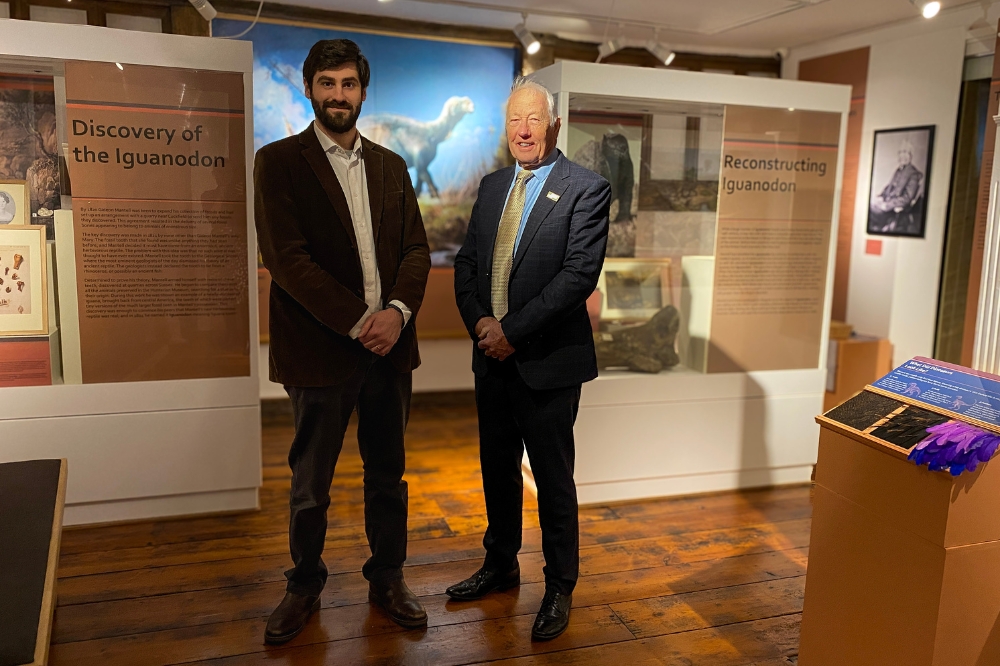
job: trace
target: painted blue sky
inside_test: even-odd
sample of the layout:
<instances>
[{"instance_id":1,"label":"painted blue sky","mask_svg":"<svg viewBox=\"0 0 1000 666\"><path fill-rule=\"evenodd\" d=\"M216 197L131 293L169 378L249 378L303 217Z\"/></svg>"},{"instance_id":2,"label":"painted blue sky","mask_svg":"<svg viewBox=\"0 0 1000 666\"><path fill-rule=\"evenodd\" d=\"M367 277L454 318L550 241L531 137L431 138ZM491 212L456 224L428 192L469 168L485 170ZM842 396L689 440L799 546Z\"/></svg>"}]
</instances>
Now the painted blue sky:
<instances>
[{"instance_id":1,"label":"painted blue sky","mask_svg":"<svg viewBox=\"0 0 1000 666\"><path fill-rule=\"evenodd\" d=\"M390 113L409 117L419 121L429 121L438 117L446 100L453 96L466 96L473 100L475 111L460 121L449 139L439 144L437 157L430 167L431 175L442 190L461 185L465 171L480 163L490 163L503 134L503 104L514 76L516 54L514 49L264 23L259 23L243 38L254 44L254 128L255 148L303 130L313 118L311 106L301 91L302 64L312 44L321 39L348 38L356 41L371 64L372 79L361 115ZM213 23L213 35L238 34L247 27L247 22L216 19Z\"/></svg>"}]
</instances>

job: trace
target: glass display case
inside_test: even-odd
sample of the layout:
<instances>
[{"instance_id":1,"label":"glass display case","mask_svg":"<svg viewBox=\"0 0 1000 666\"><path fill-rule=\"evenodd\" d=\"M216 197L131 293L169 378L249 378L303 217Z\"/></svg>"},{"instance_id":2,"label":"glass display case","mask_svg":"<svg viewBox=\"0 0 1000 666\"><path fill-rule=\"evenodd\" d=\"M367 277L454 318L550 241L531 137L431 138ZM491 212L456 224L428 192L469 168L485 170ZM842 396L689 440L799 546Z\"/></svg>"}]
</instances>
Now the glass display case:
<instances>
[{"instance_id":1,"label":"glass display case","mask_svg":"<svg viewBox=\"0 0 1000 666\"><path fill-rule=\"evenodd\" d=\"M255 236L250 212L253 56L250 43L30 21L4 21L0 23L0 351L0 462L46 458L67 460L66 525L256 508L261 475L259 377L253 268Z\"/></svg>"},{"instance_id":2,"label":"glass display case","mask_svg":"<svg viewBox=\"0 0 1000 666\"><path fill-rule=\"evenodd\" d=\"M604 176L611 183L612 197L607 257L598 290L589 302L601 368L646 372L681 369L712 373L819 367L841 120L839 113L728 104L634 98L570 92L564 141L567 158Z\"/></svg>"},{"instance_id":3,"label":"glass display case","mask_svg":"<svg viewBox=\"0 0 1000 666\"><path fill-rule=\"evenodd\" d=\"M600 372L597 379L584 385L576 428L576 488L582 504L808 481L816 458L818 429L813 418L822 411L833 266L833 239L837 220L847 114L850 108L850 87L671 70L564 61L531 74L554 94L562 126L557 145L567 158L606 177L612 189L608 251L596 291L588 301Z\"/></svg>"}]
</instances>

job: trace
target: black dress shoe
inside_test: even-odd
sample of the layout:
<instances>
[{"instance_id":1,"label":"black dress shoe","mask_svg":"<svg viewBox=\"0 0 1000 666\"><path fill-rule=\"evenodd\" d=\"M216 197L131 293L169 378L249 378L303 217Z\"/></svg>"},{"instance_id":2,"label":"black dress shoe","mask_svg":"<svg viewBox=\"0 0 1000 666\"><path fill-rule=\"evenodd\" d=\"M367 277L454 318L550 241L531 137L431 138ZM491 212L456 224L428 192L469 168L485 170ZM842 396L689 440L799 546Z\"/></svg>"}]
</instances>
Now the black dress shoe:
<instances>
[{"instance_id":1,"label":"black dress shoe","mask_svg":"<svg viewBox=\"0 0 1000 666\"><path fill-rule=\"evenodd\" d=\"M468 601L478 599L495 590L505 590L520 585L520 579L519 564L506 573L486 569L485 565L469 578L448 588L445 593L454 600Z\"/></svg>"},{"instance_id":2,"label":"black dress shoe","mask_svg":"<svg viewBox=\"0 0 1000 666\"><path fill-rule=\"evenodd\" d=\"M567 595L551 590L547 590L536 618L532 630L532 638L538 640L551 640L564 632L568 625L571 607L571 595Z\"/></svg>"},{"instance_id":3,"label":"black dress shoe","mask_svg":"<svg viewBox=\"0 0 1000 666\"><path fill-rule=\"evenodd\" d=\"M266 644L282 644L292 639L301 632L312 613L320 608L320 600L318 596L305 596L287 592L279 605L271 614L267 623L264 636Z\"/></svg>"},{"instance_id":4,"label":"black dress shoe","mask_svg":"<svg viewBox=\"0 0 1000 666\"><path fill-rule=\"evenodd\" d=\"M401 577L390 582L383 584L369 583L369 600L381 607L387 612L392 620L401 626L408 628L416 628L425 627L427 623L427 614L417 597L407 586L402 577Z\"/></svg>"}]
</instances>

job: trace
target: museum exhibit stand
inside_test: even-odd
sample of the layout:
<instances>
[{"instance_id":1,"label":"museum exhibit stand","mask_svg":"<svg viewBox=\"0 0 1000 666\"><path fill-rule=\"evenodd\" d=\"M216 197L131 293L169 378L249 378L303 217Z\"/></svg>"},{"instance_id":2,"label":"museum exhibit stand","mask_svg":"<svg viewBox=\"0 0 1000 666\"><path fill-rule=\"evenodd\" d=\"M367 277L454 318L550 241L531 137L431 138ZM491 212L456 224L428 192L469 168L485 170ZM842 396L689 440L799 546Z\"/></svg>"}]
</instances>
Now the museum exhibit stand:
<instances>
[{"instance_id":1,"label":"museum exhibit stand","mask_svg":"<svg viewBox=\"0 0 1000 666\"><path fill-rule=\"evenodd\" d=\"M904 364L857 395L817 419L821 427L799 661L802 666L977 666L1000 663L1000 518L1000 464L987 462L994 451L988 450L967 467L941 462L983 442L1000 440L1000 377L918 357ZM919 460L924 441L933 433L957 426L961 433L949 435L956 445Z\"/></svg>"},{"instance_id":2,"label":"museum exhibit stand","mask_svg":"<svg viewBox=\"0 0 1000 666\"><path fill-rule=\"evenodd\" d=\"M55 602L56 583L67 478L66 460L35 460L0 464L0 591L0 638L0 666L42 666L47 663Z\"/></svg>"},{"instance_id":3,"label":"museum exhibit stand","mask_svg":"<svg viewBox=\"0 0 1000 666\"><path fill-rule=\"evenodd\" d=\"M252 217L252 47L249 43L25 21L0 20L0 307L0 462L65 458L68 469L64 516L67 525L257 508L261 474L258 360L255 238Z\"/></svg>"},{"instance_id":4,"label":"museum exhibit stand","mask_svg":"<svg viewBox=\"0 0 1000 666\"><path fill-rule=\"evenodd\" d=\"M849 325L838 322L832 322L830 332L830 340L827 359L827 384L823 407L823 411L827 411L847 400L866 386L889 372L892 368L892 345L888 339L855 334Z\"/></svg>"},{"instance_id":5,"label":"museum exhibit stand","mask_svg":"<svg viewBox=\"0 0 1000 666\"><path fill-rule=\"evenodd\" d=\"M584 386L576 431L576 477L580 502L591 503L809 481L816 458L817 427L812 419L823 410L833 267L850 89L844 86L565 61L535 72L531 77L554 92L562 127L557 145L568 158L607 177L613 188L607 258L597 291L588 303L597 344L600 377Z\"/></svg>"}]
</instances>

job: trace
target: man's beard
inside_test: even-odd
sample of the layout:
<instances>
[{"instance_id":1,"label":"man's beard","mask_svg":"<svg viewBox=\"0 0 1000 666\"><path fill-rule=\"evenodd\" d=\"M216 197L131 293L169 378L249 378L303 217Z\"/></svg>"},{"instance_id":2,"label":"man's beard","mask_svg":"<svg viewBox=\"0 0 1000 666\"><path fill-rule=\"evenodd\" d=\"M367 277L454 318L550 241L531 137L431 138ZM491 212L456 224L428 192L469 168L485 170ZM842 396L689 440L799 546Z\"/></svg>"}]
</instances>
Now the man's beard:
<instances>
[{"instance_id":1,"label":"man's beard","mask_svg":"<svg viewBox=\"0 0 1000 666\"><path fill-rule=\"evenodd\" d=\"M343 105L328 102L323 104L314 99L311 102L316 118L325 128L334 133L341 134L349 131L354 128L361 111L362 104L360 102L356 108L345 102ZM346 115L337 114L332 116L326 111L331 108L349 110Z\"/></svg>"}]
</instances>

